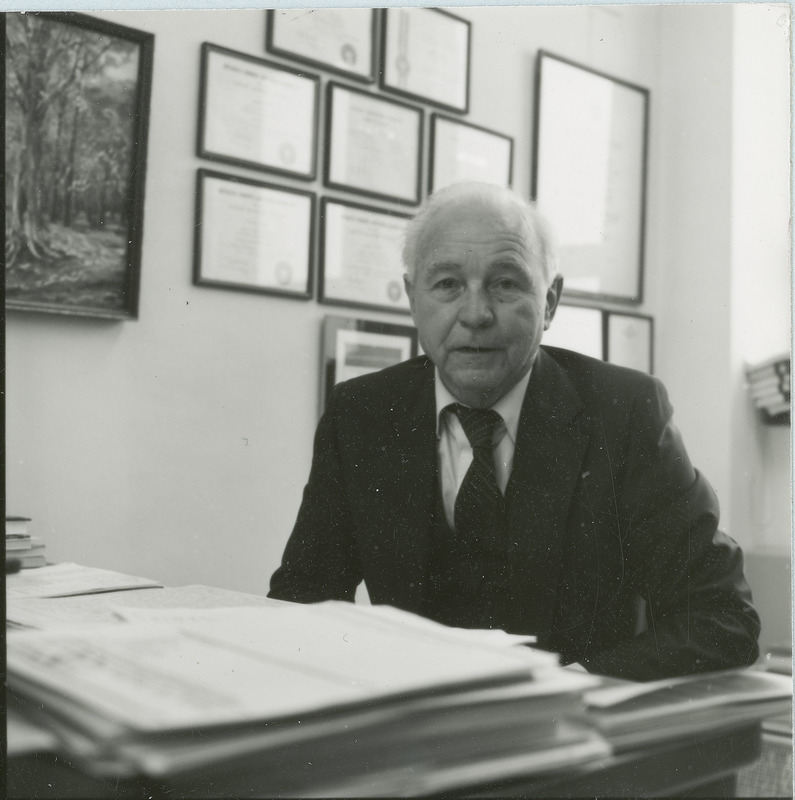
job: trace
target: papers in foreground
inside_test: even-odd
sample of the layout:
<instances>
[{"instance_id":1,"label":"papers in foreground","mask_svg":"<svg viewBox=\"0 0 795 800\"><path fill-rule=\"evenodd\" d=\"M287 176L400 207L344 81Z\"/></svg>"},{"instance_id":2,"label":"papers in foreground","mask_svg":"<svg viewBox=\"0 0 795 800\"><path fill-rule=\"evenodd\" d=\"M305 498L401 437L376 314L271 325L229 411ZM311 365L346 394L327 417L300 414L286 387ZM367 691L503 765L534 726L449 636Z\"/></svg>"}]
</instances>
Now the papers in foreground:
<instances>
[{"instance_id":1,"label":"papers in foreground","mask_svg":"<svg viewBox=\"0 0 795 800\"><path fill-rule=\"evenodd\" d=\"M312 605L276 604L258 608L179 609L120 609L129 623L46 631L11 632L8 637L8 682L24 711L42 704L65 749L92 772L112 776L146 775L178 784L191 770L212 769L215 780L226 774L233 790L239 781L254 781L263 793L413 794L446 789L489 774L541 773L563 763L577 763L609 753L604 741L577 720L582 690L595 685L595 678L559 669L555 655L513 645L513 639L453 630L399 611L366 609L345 603Z\"/></svg>"}]
</instances>

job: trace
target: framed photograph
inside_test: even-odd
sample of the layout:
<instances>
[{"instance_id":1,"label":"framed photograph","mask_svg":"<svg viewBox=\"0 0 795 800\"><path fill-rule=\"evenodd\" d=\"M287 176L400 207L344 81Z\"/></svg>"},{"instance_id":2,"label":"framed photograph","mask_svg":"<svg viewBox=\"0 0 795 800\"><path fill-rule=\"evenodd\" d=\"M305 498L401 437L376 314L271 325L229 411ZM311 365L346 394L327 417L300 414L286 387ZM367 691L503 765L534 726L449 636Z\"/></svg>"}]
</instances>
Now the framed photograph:
<instances>
[{"instance_id":1,"label":"framed photograph","mask_svg":"<svg viewBox=\"0 0 795 800\"><path fill-rule=\"evenodd\" d=\"M430 192L459 181L474 180L510 187L512 180L513 138L484 128L434 113L431 118L429 179L427 188Z\"/></svg>"},{"instance_id":2,"label":"framed photograph","mask_svg":"<svg viewBox=\"0 0 795 800\"><path fill-rule=\"evenodd\" d=\"M322 344L323 358L320 405L321 413L325 410L328 398L335 385L345 380L377 371L417 356L418 346L417 330L412 326L394 324L346 317L326 316L323 325L323 340Z\"/></svg>"},{"instance_id":3,"label":"framed photograph","mask_svg":"<svg viewBox=\"0 0 795 800\"><path fill-rule=\"evenodd\" d=\"M29 13L5 15L6 35L5 64L5 292L6 308L118 319L135 319L138 314L148 127L154 38L151 34L77 13Z\"/></svg>"},{"instance_id":4,"label":"framed photograph","mask_svg":"<svg viewBox=\"0 0 795 800\"><path fill-rule=\"evenodd\" d=\"M376 10L371 8L343 8L325 7L310 9L272 9L267 11L266 50L272 53L303 62L359 80L370 82L375 81L375 40Z\"/></svg>"},{"instance_id":5,"label":"framed photograph","mask_svg":"<svg viewBox=\"0 0 795 800\"><path fill-rule=\"evenodd\" d=\"M197 174L195 233L194 284L282 295L306 299L312 297L312 237L316 205L314 193L273 185L246 178L200 169Z\"/></svg>"},{"instance_id":6,"label":"framed photograph","mask_svg":"<svg viewBox=\"0 0 795 800\"><path fill-rule=\"evenodd\" d=\"M652 374L654 366L653 355L653 318L647 315L622 313L606 311L606 361Z\"/></svg>"},{"instance_id":7,"label":"framed photograph","mask_svg":"<svg viewBox=\"0 0 795 800\"><path fill-rule=\"evenodd\" d=\"M332 188L347 190L399 203L418 205L421 197L421 170L423 115L421 109L332 82L327 85L325 184Z\"/></svg>"},{"instance_id":8,"label":"framed photograph","mask_svg":"<svg viewBox=\"0 0 795 800\"><path fill-rule=\"evenodd\" d=\"M560 303L554 318L548 330L543 333L542 344L568 349L601 360L606 359L603 313L601 309Z\"/></svg>"},{"instance_id":9,"label":"framed photograph","mask_svg":"<svg viewBox=\"0 0 795 800\"><path fill-rule=\"evenodd\" d=\"M410 313L409 301L404 288L401 254L404 232L410 216L351 203L324 198L321 207L320 288L320 301L325 303Z\"/></svg>"},{"instance_id":10,"label":"framed photograph","mask_svg":"<svg viewBox=\"0 0 795 800\"><path fill-rule=\"evenodd\" d=\"M317 128L319 99L319 77L205 42L202 46L201 61L198 155L203 158L222 161L244 167L269 171L296 178L310 180L316 177Z\"/></svg>"},{"instance_id":11,"label":"framed photograph","mask_svg":"<svg viewBox=\"0 0 795 800\"><path fill-rule=\"evenodd\" d=\"M384 90L433 104L453 112L468 113L469 107L471 22L441 9L410 7L406 8L385 8L383 12L382 33L382 65L380 73L380 85Z\"/></svg>"},{"instance_id":12,"label":"framed photograph","mask_svg":"<svg viewBox=\"0 0 795 800\"><path fill-rule=\"evenodd\" d=\"M565 295L636 304L642 301L647 167L648 90L541 51L538 56L536 77L535 144L532 195L551 224L559 245L561 273L566 277Z\"/></svg>"}]
</instances>

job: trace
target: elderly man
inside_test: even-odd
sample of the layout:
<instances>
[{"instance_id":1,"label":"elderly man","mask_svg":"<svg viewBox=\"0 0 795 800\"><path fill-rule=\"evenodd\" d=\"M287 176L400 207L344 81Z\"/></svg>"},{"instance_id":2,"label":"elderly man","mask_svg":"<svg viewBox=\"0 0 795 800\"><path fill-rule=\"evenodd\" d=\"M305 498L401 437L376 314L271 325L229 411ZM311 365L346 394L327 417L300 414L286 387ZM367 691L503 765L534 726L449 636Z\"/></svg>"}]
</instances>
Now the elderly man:
<instances>
[{"instance_id":1,"label":"elderly man","mask_svg":"<svg viewBox=\"0 0 795 800\"><path fill-rule=\"evenodd\" d=\"M739 547L717 528L719 509L713 489L691 464L675 426L665 390L657 379L560 349L540 347L542 335L552 322L562 289L547 233L536 211L513 193L488 184L457 184L433 194L409 225L404 248L405 285L425 356L336 386L316 434L313 463L295 526L271 585L270 596L300 602L352 598L363 579L373 603L390 604L457 627L493 627L537 636L540 645L595 672L640 680L751 664L757 657L758 616L751 605Z\"/></svg>"}]
</instances>

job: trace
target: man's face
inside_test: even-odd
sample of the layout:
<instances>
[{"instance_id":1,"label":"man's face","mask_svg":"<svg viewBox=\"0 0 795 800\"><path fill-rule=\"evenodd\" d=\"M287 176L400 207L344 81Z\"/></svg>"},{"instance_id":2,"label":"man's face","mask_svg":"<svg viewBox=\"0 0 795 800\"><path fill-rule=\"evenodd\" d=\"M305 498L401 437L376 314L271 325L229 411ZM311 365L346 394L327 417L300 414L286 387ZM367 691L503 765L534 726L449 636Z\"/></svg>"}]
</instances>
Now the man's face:
<instances>
[{"instance_id":1,"label":"man's face","mask_svg":"<svg viewBox=\"0 0 795 800\"><path fill-rule=\"evenodd\" d=\"M489 407L507 393L527 372L535 359L542 335L554 314L563 284L559 276L549 285L540 265L531 263L519 210L513 207L485 206L469 202L439 210L418 243L416 273L411 281L406 276L406 288L422 348L437 367L445 386L461 402L474 407Z\"/></svg>"}]
</instances>

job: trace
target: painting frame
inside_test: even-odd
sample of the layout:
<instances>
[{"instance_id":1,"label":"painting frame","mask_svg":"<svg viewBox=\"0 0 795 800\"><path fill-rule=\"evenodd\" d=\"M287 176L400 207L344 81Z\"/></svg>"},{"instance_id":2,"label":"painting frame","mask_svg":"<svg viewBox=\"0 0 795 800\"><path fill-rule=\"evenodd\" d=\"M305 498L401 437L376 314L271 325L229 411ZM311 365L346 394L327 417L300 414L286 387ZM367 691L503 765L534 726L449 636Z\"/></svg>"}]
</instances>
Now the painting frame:
<instances>
[{"instance_id":1,"label":"painting frame","mask_svg":"<svg viewBox=\"0 0 795 800\"><path fill-rule=\"evenodd\" d=\"M381 58L379 84L382 90L460 114L468 114L470 102L472 27L471 21L443 9L422 7L385 7L382 12L381 33ZM423 24L410 26L410 18L425 20ZM415 30L421 31L419 36L412 35ZM420 76L413 82L413 74Z\"/></svg>"},{"instance_id":2,"label":"painting frame","mask_svg":"<svg viewBox=\"0 0 795 800\"><path fill-rule=\"evenodd\" d=\"M323 321L321 348L322 355L319 408L321 415L325 410L331 393L338 382L386 367L418 355L419 347L417 328L409 325L352 317L326 315ZM351 358L347 368L340 368L339 355L357 348L370 348L370 353L358 353L362 357L357 359Z\"/></svg>"},{"instance_id":3,"label":"painting frame","mask_svg":"<svg viewBox=\"0 0 795 800\"><path fill-rule=\"evenodd\" d=\"M153 67L154 34L77 12L29 12L24 15L2 15L7 45L5 56L6 86L6 219L5 308L10 311L31 311L115 320L136 320L139 312L148 137ZM20 77L24 68L40 82L61 74L59 95L24 119L13 119L14 91L22 92ZM45 183L43 163L36 167L21 153L31 151L30 135L41 137L40 158L50 160L49 180ZM38 205L39 222L31 221L31 201L21 202L24 193L50 197L48 214ZM29 37L37 37L40 51L51 58L52 71L35 68ZM84 119L94 113L101 92L103 125ZM19 221L27 231L24 247L14 250L19 241L16 226ZM63 151L65 142L70 161L62 164L55 154ZM46 279L35 278L41 264L46 266ZM24 271L14 258L30 258ZM54 134L57 141L43 141Z\"/></svg>"},{"instance_id":4,"label":"painting frame","mask_svg":"<svg viewBox=\"0 0 795 800\"><path fill-rule=\"evenodd\" d=\"M335 31L338 37L334 44L341 44L339 58L332 54L325 54L317 46L317 37L313 42L310 30L307 41L303 43L284 41L284 34L280 42L279 18L282 14L289 13L284 9L267 9L266 14L266 36L265 47L267 52L365 83L374 83L376 74L376 44L377 14L376 9L359 7L339 9L331 6L306 11L316 20L333 14L340 28ZM369 41L363 42L362 30L349 25L346 31L344 20L339 19L341 12L369 12L370 18L365 27L369 32ZM369 50L360 59L357 47L366 46ZM317 34L322 42L323 32L318 30ZM359 63L367 66L363 69L355 67ZM333 46L330 40L325 43L328 47ZM292 9L291 14L298 13ZM345 66L351 63L355 66Z\"/></svg>"},{"instance_id":5,"label":"painting frame","mask_svg":"<svg viewBox=\"0 0 795 800\"><path fill-rule=\"evenodd\" d=\"M331 188L399 204L416 206L420 203L422 192L422 177L424 112L421 108L391 98L330 80L327 85L326 105L324 185ZM359 175L358 179L350 177L353 170ZM395 146L396 139L404 144L399 148Z\"/></svg>"},{"instance_id":6,"label":"painting frame","mask_svg":"<svg viewBox=\"0 0 795 800\"><path fill-rule=\"evenodd\" d=\"M272 184L252 177L235 175L201 168L197 170L195 215L193 284L198 286L309 300L314 294L313 248L317 201L314 192L290 186ZM305 264L299 265L298 276L304 280L293 287L296 254L305 256ZM267 232L284 235L281 242L260 242L260 238ZM212 256L220 251L234 263L222 265ZM270 267L271 276L260 277L265 267ZM211 181L219 184L214 192L209 191ZM298 227L303 227L303 238L296 235ZM216 213L223 221L211 218ZM299 203L304 200L303 214ZM258 278L249 277L255 272Z\"/></svg>"},{"instance_id":7,"label":"painting frame","mask_svg":"<svg viewBox=\"0 0 795 800\"><path fill-rule=\"evenodd\" d=\"M531 196L556 232L562 273L566 276L565 296L637 306L643 301L648 170L649 113L650 90L540 49L536 62L533 160Z\"/></svg>"},{"instance_id":8,"label":"painting frame","mask_svg":"<svg viewBox=\"0 0 795 800\"><path fill-rule=\"evenodd\" d=\"M477 180L492 183L508 188L512 186L513 170L514 139L510 136L475 124L434 112L431 117L429 145L428 188L429 194L439 188L461 180ZM487 163L484 168L459 171L449 163L458 161L467 162L488 152L492 163ZM481 140L469 149L463 137L468 136ZM507 144L508 152L506 157L495 150L501 144ZM496 163L499 155L503 156L503 163ZM502 174L504 179L499 179L497 174Z\"/></svg>"},{"instance_id":9,"label":"painting frame","mask_svg":"<svg viewBox=\"0 0 795 800\"><path fill-rule=\"evenodd\" d=\"M317 167L320 76L209 42L202 42L201 49L199 116L197 130L197 154L199 158L312 182L317 176ZM268 129L268 122L278 119L278 130ZM259 74L248 74L255 69Z\"/></svg>"}]
</instances>

